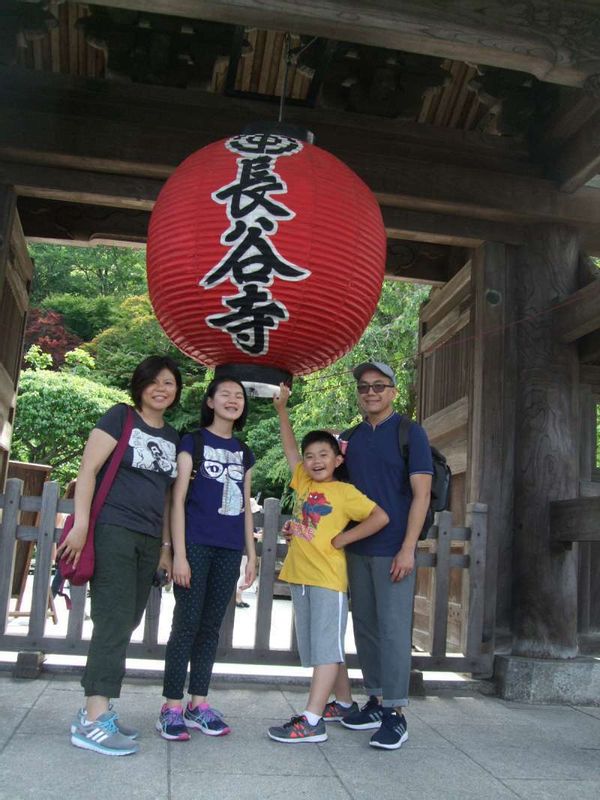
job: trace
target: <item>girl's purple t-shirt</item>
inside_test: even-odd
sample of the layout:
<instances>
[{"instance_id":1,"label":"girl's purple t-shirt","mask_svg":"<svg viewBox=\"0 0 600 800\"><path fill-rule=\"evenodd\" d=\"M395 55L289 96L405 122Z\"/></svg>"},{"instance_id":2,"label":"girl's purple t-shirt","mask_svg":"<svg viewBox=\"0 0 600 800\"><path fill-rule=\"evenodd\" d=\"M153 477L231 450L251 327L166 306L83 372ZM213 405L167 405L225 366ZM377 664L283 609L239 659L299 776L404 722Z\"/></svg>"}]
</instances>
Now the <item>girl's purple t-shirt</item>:
<instances>
[{"instance_id":1,"label":"girl's purple t-shirt","mask_svg":"<svg viewBox=\"0 0 600 800\"><path fill-rule=\"evenodd\" d=\"M203 428L202 435L204 446L203 462L191 485L186 507L186 544L192 543L238 550L244 550L244 452L237 438L223 438ZM187 433L180 441L179 452L187 452L193 457L194 437ZM254 465L255 459L251 452L250 464Z\"/></svg>"}]
</instances>

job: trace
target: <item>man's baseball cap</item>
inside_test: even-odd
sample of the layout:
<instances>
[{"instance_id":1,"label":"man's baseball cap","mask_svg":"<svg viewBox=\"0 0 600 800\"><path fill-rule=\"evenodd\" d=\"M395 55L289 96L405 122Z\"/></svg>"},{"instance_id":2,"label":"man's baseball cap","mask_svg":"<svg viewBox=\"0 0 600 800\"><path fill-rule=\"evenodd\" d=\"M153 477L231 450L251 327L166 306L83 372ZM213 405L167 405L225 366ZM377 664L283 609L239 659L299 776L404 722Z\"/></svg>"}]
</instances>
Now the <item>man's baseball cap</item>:
<instances>
[{"instance_id":1,"label":"man's baseball cap","mask_svg":"<svg viewBox=\"0 0 600 800\"><path fill-rule=\"evenodd\" d=\"M375 370L381 373L385 376L390 379L393 385L396 386L396 381L394 373L390 366L382 362L372 361L364 362L360 364L353 369L353 375L356 380L359 381L364 373L369 370Z\"/></svg>"}]
</instances>

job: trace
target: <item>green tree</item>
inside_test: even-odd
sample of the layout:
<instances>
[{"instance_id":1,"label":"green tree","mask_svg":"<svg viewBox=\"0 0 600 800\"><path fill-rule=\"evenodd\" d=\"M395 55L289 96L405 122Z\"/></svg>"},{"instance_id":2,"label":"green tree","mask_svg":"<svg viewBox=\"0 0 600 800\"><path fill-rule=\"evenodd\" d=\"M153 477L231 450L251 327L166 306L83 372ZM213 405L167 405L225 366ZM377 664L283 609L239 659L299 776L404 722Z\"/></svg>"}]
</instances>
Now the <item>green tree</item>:
<instances>
[{"instance_id":1,"label":"green tree","mask_svg":"<svg viewBox=\"0 0 600 800\"><path fill-rule=\"evenodd\" d=\"M189 384L204 377L206 369L185 355L172 344L163 331L153 311L148 294L127 297L119 306L115 323L96 337L87 347L96 360L97 377L108 384L125 389L129 384L132 372L140 361L151 354L167 355L173 358L182 371L185 382Z\"/></svg>"},{"instance_id":2,"label":"green tree","mask_svg":"<svg viewBox=\"0 0 600 800\"><path fill-rule=\"evenodd\" d=\"M128 402L128 396L120 391L97 383L89 379L65 372L39 371L26 370L21 374L17 406L16 423L12 444L12 458L23 461L49 464L54 467L53 477L59 480L63 485L76 476L83 448L90 432L101 415L116 402Z\"/></svg>"},{"instance_id":3,"label":"green tree","mask_svg":"<svg viewBox=\"0 0 600 800\"><path fill-rule=\"evenodd\" d=\"M51 294L78 294L92 298L99 296L138 294L146 290L145 250L102 246L94 247L81 247L34 244L30 246L30 253L35 265L31 301L35 306Z\"/></svg>"},{"instance_id":4,"label":"green tree","mask_svg":"<svg viewBox=\"0 0 600 800\"><path fill-rule=\"evenodd\" d=\"M76 294L62 293L64 294L51 294L40 303L40 308L60 312L68 329L87 342L114 323L118 315L118 308L123 298L100 296L91 298Z\"/></svg>"}]
</instances>

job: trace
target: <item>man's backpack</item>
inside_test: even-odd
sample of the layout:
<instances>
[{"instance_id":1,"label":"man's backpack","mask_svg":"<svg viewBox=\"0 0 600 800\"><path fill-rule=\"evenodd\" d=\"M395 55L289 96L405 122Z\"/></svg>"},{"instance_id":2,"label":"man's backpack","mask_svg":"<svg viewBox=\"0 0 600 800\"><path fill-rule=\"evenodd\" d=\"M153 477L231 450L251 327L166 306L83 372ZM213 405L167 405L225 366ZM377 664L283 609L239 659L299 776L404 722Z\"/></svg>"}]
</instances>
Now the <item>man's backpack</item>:
<instances>
[{"instance_id":1,"label":"man's backpack","mask_svg":"<svg viewBox=\"0 0 600 800\"><path fill-rule=\"evenodd\" d=\"M190 433L193 439L193 447L192 460L193 462L189 485L190 487L198 471L202 466L204 459L204 439L201 428ZM252 461L251 450L244 442L237 440L243 452L243 461L244 471L247 472L252 466ZM189 488L188 490L188 498L189 496Z\"/></svg>"},{"instance_id":2,"label":"man's backpack","mask_svg":"<svg viewBox=\"0 0 600 800\"><path fill-rule=\"evenodd\" d=\"M434 519L434 513L448 509L450 504L451 472L444 455L436 448L431 445L431 451L433 470L430 504L428 509L423 528L420 534L420 539L425 539ZM409 468L409 432L412 420L402 415L398 431L400 451L405 462L407 475ZM340 433L340 438L347 443L359 427L360 423Z\"/></svg>"}]
</instances>

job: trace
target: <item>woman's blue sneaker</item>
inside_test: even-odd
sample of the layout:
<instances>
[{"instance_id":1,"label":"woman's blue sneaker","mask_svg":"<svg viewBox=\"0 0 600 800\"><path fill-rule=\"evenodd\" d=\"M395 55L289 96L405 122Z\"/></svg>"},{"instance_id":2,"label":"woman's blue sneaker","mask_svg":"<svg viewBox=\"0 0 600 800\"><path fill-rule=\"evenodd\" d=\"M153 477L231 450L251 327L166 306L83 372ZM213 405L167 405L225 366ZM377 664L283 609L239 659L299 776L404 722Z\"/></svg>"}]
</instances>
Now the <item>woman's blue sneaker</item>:
<instances>
[{"instance_id":1,"label":"woman's blue sneaker","mask_svg":"<svg viewBox=\"0 0 600 800\"><path fill-rule=\"evenodd\" d=\"M221 712L211 707L209 704L203 703L194 708L187 704L184 714L184 719L185 725L189 728L199 729L204 733L211 736L222 736L230 733L231 729L224 720Z\"/></svg>"},{"instance_id":2,"label":"woman's blue sneaker","mask_svg":"<svg viewBox=\"0 0 600 800\"><path fill-rule=\"evenodd\" d=\"M122 723L115 711L115 722L119 733L128 738L134 740L138 738L139 734L138 730L125 725ZM71 725L71 733L74 733L77 724L84 725L87 723L87 716L86 707L79 708L77 715L77 721ZM108 711L113 713L113 704L109 703Z\"/></svg>"},{"instance_id":3,"label":"woman's blue sneaker","mask_svg":"<svg viewBox=\"0 0 600 800\"><path fill-rule=\"evenodd\" d=\"M399 749L404 742L408 740L407 725L406 720L403 714L399 714L396 710L392 709L384 708L381 725L378 731L373 734L369 743L371 746L386 749Z\"/></svg>"},{"instance_id":4,"label":"woman's blue sneaker","mask_svg":"<svg viewBox=\"0 0 600 800\"><path fill-rule=\"evenodd\" d=\"M116 722L116 714L109 711L101 715L94 721L81 723L78 716L71 727L71 743L79 748L92 750L105 755L114 756L122 756L137 753L140 745L119 732Z\"/></svg>"}]
</instances>

